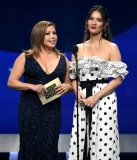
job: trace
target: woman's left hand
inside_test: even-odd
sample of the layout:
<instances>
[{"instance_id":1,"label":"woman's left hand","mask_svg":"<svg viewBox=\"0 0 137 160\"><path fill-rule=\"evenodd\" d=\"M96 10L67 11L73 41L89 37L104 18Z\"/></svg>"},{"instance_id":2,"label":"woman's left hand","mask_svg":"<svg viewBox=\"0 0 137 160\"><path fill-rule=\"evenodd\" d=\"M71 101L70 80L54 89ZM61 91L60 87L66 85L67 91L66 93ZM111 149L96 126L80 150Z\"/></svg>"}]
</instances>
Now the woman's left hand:
<instances>
[{"instance_id":1,"label":"woman's left hand","mask_svg":"<svg viewBox=\"0 0 137 160\"><path fill-rule=\"evenodd\" d=\"M85 106L89 106L87 107L91 108L98 102L99 98L95 95L91 96L90 96L87 98L82 100Z\"/></svg>"},{"instance_id":2,"label":"woman's left hand","mask_svg":"<svg viewBox=\"0 0 137 160\"><path fill-rule=\"evenodd\" d=\"M62 95L66 93L70 90L71 86L69 85L71 84L63 83L62 84L55 87L57 94L61 94Z\"/></svg>"}]
</instances>

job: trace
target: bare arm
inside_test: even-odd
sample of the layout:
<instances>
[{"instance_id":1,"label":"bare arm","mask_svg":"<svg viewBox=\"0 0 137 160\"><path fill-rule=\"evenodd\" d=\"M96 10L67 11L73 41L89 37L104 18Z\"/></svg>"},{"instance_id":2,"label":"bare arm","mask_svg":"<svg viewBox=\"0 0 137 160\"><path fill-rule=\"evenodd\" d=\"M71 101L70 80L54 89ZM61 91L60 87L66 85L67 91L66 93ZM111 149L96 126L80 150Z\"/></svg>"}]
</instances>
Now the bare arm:
<instances>
[{"instance_id":1,"label":"bare arm","mask_svg":"<svg viewBox=\"0 0 137 160\"><path fill-rule=\"evenodd\" d=\"M73 80L72 81L72 86L73 90L75 93L76 95L77 93L77 80L75 79ZM72 59L71 57L72 61L75 61L75 58L73 54L72 55ZM79 83L78 82L78 84L79 84Z\"/></svg>"},{"instance_id":2,"label":"bare arm","mask_svg":"<svg viewBox=\"0 0 137 160\"><path fill-rule=\"evenodd\" d=\"M18 90L26 90L30 89L30 84L24 83L20 81L20 79L22 76L25 70L24 69L25 58L25 54L23 53L19 56L18 56L14 63L13 67L8 80L8 84L7 82L8 87Z\"/></svg>"},{"instance_id":3,"label":"bare arm","mask_svg":"<svg viewBox=\"0 0 137 160\"><path fill-rule=\"evenodd\" d=\"M122 77L120 76L112 80L107 84L109 85L107 85L100 91L96 94L99 98L103 97L113 92L122 82ZM110 61L121 61L121 56L118 48L116 44L113 44L111 50Z\"/></svg>"},{"instance_id":4,"label":"bare arm","mask_svg":"<svg viewBox=\"0 0 137 160\"><path fill-rule=\"evenodd\" d=\"M75 79L73 80L72 81L72 87L75 94L76 95L78 95L78 100L81 104L83 97L84 99L84 96L79 90L78 88L78 94L77 91L77 80ZM72 57L72 61L75 61L75 58L73 54ZM79 83L78 81L78 85L79 87ZM77 54L78 54L78 53L77 52Z\"/></svg>"},{"instance_id":5,"label":"bare arm","mask_svg":"<svg viewBox=\"0 0 137 160\"><path fill-rule=\"evenodd\" d=\"M39 93L41 92L41 90L42 84L32 85L34 84L25 83L20 81L20 79L22 76L25 70L24 67L26 56L25 58L25 53L22 53L22 54L18 56L14 63L12 70L8 79L7 86L8 84L8 87L13 89L20 90L28 90L30 89Z\"/></svg>"},{"instance_id":6,"label":"bare arm","mask_svg":"<svg viewBox=\"0 0 137 160\"><path fill-rule=\"evenodd\" d=\"M70 68L68 60L66 57L66 61L67 67L66 74L64 78L64 83L62 83L62 84L57 86L56 89L56 91L59 93L57 94L62 94L66 93L64 94L69 93L72 91L72 86L69 74L69 66Z\"/></svg>"},{"instance_id":7,"label":"bare arm","mask_svg":"<svg viewBox=\"0 0 137 160\"><path fill-rule=\"evenodd\" d=\"M117 78L112 80L108 83L109 84L105 86L102 90L97 93L96 93L95 97L96 95L99 100L100 98L105 96L113 92L122 82L122 78L120 77Z\"/></svg>"},{"instance_id":8,"label":"bare arm","mask_svg":"<svg viewBox=\"0 0 137 160\"><path fill-rule=\"evenodd\" d=\"M108 83L103 89L98 92L93 96L91 96L83 100L84 104L92 107L95 103L96 104L99 99L113 92L122 82L122 77L120 76L116 78L115 78ZM112 45L111 50L110 61L121 61L121 56L118 48L117 45L113 44Z\"/></svg>"},{"instance_id":9,"label":"bare arm","mask_svg":"<svg viewBox=\"0 0 137 160\"><path fill-rule=\"evenodd\" d=\"M69 89L68 89L67 93L70 93L72 90L72 85L69 74L69 68L70 68L68 59L66 57L67 69L67 70L65 78L64 83L68 84Z\"/></svg>"}]
</instances>

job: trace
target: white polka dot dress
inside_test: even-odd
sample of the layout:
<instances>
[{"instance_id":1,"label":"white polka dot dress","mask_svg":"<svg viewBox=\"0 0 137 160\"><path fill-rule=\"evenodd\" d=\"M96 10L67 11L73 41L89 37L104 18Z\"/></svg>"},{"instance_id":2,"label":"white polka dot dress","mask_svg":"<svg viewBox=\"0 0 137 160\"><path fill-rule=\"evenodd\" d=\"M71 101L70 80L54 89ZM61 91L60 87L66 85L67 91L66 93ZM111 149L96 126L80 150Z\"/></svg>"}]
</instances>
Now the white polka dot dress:
<instances>
[{"instance_id":1,"label":"white polka dot dress","mask_svg":"<svg viewBox=\"0 0 137 160\"><path fill-rule=\"evenodd\" d=\"M87 147L88 152L90 152L90 159L93 160L119 160L119 152L120 154L119 145L118 123L117 120L117 98L115 92L112 92L112 93L102 98L96 103L91 112L92 116L91 128L90 135L89 134L89 129L88 131L89 126L86 127L86 110L84 105L80 104L78 104L79 134L79 160L88 160L83 158L84 148L86 130L87 128L87 135L88 140ZM125 63L121 62L114 62L106 61L100 58L96 57L89 57L83 56L85 57L81 57L78 61L78 73L80 81L86 81L88 78L90 81L98 79L108 79L109 77L113 77L115 78L119 76L120 76L124 79L125 75L129 74L126 70L127 67ZM69 160L77 160L77 112L76 103L74 107L73 119L73 123L71 137L69 155ZM108 83L98 83L93 87L92 91L92 95L96 94L99 91L104 88L107 84ZM70 62L70 76L71 80L76 78L75 62ZM86 96L86 88L80 88L81 92Z\"/></svg>"}]
</instances>

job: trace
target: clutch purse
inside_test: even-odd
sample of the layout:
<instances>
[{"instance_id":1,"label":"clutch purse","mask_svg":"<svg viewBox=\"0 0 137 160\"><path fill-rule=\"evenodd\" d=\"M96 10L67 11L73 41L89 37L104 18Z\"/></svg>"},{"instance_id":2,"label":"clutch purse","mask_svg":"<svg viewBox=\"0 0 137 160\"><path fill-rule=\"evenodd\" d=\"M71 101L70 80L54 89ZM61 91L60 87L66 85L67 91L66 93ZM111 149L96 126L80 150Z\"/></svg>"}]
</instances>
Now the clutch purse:
<instances>
[{"instance_id":1,"label":"clutch purse","mask_svg":"<svg viewBox=\"0 0 137 160\"><path fill-rule=\"evenodd\" d=\"M43 105L48 103L52 101L61 96L61 95L56 93L55 88L56 86L61 84L60 80L61 79L57 78L55 79L44 85L44 86L47 90L48 91L43 93L45 94L40 96L39 97Z\"/></svg>"}]
</instances>

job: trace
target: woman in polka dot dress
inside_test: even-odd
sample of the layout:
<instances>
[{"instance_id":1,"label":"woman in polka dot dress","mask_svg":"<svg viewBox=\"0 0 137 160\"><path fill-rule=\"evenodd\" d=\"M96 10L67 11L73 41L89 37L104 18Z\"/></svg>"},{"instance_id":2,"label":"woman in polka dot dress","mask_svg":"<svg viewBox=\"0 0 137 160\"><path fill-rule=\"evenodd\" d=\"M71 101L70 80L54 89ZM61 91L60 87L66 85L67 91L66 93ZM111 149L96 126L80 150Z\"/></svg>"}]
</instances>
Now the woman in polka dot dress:
<instances>
[{"instance_id":1,"label":"woman in polka dot dress","mask_svg":"<svg viewBox=\"0 0 137 160\"><path fill-rule=\"evenodd\" d=\"M129 73L126 69L127 65L121 61L121 56L117 45L111 42L111 37L109 27L109 20L107 11L104 7L100 6L93 6L90 10L87 16L85 28L84 43L78 45L78 51L77 55L78 59L78 73L76 74L76 65L74 56L72 54L72 62L70 62L70 76L72 80L73 91L77 94L76 79L77 74L79 79L78 102L79 100L78 107L79 143L78 147L79 151L77 155L77 110L76 103L74 108L73 123L71 138L69 154L69 160L119 160L119 152L120 154L119 145L118 125L117 120L117 99L116 95L115 90L122 82L123 78ZM112 80L108 81L111 76Z\"/></svg>"}]
</instances>

